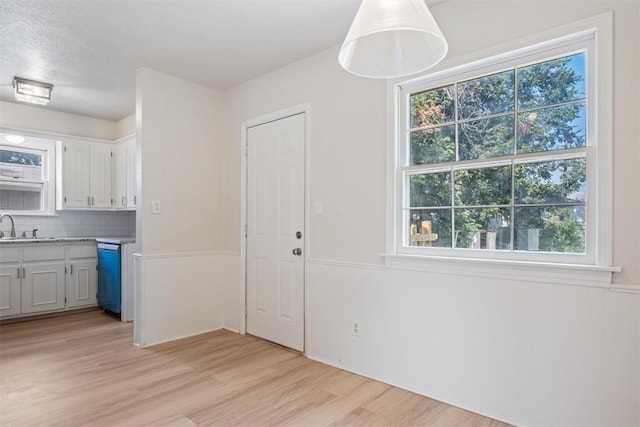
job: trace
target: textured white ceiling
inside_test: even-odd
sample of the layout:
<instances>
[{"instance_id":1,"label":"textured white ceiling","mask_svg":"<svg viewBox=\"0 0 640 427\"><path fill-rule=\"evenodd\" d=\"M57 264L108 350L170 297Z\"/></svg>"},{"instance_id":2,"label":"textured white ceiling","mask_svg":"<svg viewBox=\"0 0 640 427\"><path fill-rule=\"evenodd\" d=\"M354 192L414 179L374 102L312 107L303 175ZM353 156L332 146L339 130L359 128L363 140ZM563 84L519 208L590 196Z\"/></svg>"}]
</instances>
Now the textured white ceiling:
<instances>
[{"instance_id":1,"label":"textured white ceiling","mask_svg":"<svg viewBox=\"0 0 640 427\"><path fill-rule=\"evenodd\" d=\"M57 0L0 0L0 99L14 103L12 81L14 76L54 83L52 100L46 108L118 121L135 112L135 71L141 67L147 67L213 88L227 88L342 42L361 0ZM426 3L437 3L443 0L433 0Z\"/></svg>"}]
</instances>

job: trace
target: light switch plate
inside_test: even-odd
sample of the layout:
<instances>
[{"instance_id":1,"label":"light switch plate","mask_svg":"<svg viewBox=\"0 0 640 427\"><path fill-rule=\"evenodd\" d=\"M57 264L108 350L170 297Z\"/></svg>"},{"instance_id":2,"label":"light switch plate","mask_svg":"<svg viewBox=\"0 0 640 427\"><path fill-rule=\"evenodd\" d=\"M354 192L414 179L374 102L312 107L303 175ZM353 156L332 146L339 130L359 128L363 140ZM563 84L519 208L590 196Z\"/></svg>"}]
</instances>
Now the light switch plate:
<instances>
[{"instance_id":1,"label":"light switch plate","mask_svg":"<svg viewBox=\"0 0 640 427\"><path fill-rule=\"evenodd\" d=\"M161 204L160 200L152 200L152 214L161 214L162 210Z\"/></svg>"}]
</instances>

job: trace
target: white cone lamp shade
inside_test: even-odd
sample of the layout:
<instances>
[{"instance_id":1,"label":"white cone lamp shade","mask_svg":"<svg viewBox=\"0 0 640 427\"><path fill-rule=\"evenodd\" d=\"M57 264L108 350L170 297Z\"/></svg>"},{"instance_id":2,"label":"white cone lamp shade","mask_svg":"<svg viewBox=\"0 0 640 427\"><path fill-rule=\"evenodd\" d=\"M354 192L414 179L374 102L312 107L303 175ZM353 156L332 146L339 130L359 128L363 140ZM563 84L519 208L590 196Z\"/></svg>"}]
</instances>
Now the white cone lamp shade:
<instances>
[{"instance_id":1,"label":"white cone lamp shade","mask_svg":"<svg viewBox=\"0 0 640 427\"><path fill-rule=\"evenodd\" d=\"M423 0L363 0L339 53L338 59L341 66L348 71L359 76L377 78L391 78L409 75L428 69L442 60L447 53L448 45L441 31Z\"/></svg>"}]
</instances>

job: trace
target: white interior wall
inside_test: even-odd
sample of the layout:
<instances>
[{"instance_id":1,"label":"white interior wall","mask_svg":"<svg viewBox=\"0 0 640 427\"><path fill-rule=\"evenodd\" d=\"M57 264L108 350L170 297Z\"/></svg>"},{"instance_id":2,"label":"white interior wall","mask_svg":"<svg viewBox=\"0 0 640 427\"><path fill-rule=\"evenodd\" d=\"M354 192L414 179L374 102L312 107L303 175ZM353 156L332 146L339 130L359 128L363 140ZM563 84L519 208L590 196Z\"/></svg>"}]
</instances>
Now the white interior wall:
<instances>
[{"instance_id":1,"label":"white interior wall","mask_svg":"<svg viewBox=\"0 0 640 427\"><path fill-rule=\"evenodd\" d=\"M323 200L323 216L311 216L310 257L348 261L382 263L381 253L385 252L385 233L370 230L384 230L386 223L386 188L387 112L386 86L383 81L359 78L348 74L338 67L335 48L255 79L228 91L229 144L225 153L225 199L232 208L226 210L224 244L225 249L239 252L239 226L240 188L239 179L241 124L243 120L302 103L311 102L311 140L310 200ZM615 283L640 283L640 266L637 261L640 250L640 240L628 236L639 236L640 199L626 196L634 192L640 179L640 170L635 166L638 155L638 135L635 122L638 112L638 102L639 46L638 3L624 1L518 2L453 0L433 7L433 11L449 42L451 48L446 60L453 61L486 49L608 11L614 11L614 62L614 170L614 264L624 269L613 278ZM451 28L464 28L464 31L452 31Z\"/></svg>"},{"instance_id":2,"label":"white interior wall","mask_svg":"<svg viewBox=\"0 0 640 427\"><path fill-rule=\"evenodd\" d=\"M224 120L224 96L220 92L149 69L140 69L137 76L139 107L136 112L138 143L141 149L142 191L138 212L141 223L138 234L141 238L141 250L143 254L174 252L192 252L221 250L222 244L221 221L223 207L221 201L222 186L221 151ZM151 214L151 200L160 200L163 212L157 215Z\"/></svg>"},{"instance_id":3,"label":"white interior wall","mask_svg":"<svg viewBox=\"0 0 640 427\"><path fill-rule=\"evenodd\" d=\"M224 294L221 286L223 270L213 260L224 255L221 251L222 185L221 152L224 123L224 96L220 92L148 69L142 69L137 72L136 125L139 177L136 236L141 253L135 285L142 289L141 309L135 319L142 345L150 345L222 327ZM151 212L152 200L159 200L162 211L158 215Z\"/></svg>"},{"instance_id":4,"label":"white interior wall","mask_svg":"<svg viewBox=\"0 0 640 427\"><path fill-rule=\"evenodd\" d=\"M20 129L45 132L55 134L68 135L100 139L109 140L116 140L116 123L112 121L56 111L40 107L0 101L0 125L16 129Z\"/></svg>"},{"instance_id":5,"label":"white interior wall","mask_svg":"<svg viewBox=\"0 0 640 427\"><path fill-rule=\"evenodd\" d=\"M497 418L524 425L640 425L640 336L639 201L637 197L639 140L635 122L639 112L637 97L639 68L638 3L619 1L545 2L451 1L431 8L450 44L449 61L607 11L614 11L615 189L614 198L614 264L624 269L614 276L613 288L527 282L510 276L502 280L455 275L385 269L380 253L385 251L386 202L387 100L386 83L350 76L338 67L336 47L246 83L227 91L229 136L225 154L224 199L230 204L225 216L224 248L239 253L241 123L245 120L307 101L311 106L310 182L307 209L317 200L323 201L324 214L310 216L307 261L307 352L308 356ZM229 305L224 327L240 328L240 283L228 281L224 293ZM240 270L239 256L228 256L228 271ZM355 337L350 333L353 321L359 321L363 336Z\"/></svg>"},{"instance_id":6,"label":"white interior wall","mask_svg":"<svg viewBox=\"0 0 640 427\"><path fill-rule=\"evenodd\" d=\"M115 139L119 139L135 134L136 130L136 121L135 114L124 118L116 122L115 123Z\"/></svg>"}]
</instances>

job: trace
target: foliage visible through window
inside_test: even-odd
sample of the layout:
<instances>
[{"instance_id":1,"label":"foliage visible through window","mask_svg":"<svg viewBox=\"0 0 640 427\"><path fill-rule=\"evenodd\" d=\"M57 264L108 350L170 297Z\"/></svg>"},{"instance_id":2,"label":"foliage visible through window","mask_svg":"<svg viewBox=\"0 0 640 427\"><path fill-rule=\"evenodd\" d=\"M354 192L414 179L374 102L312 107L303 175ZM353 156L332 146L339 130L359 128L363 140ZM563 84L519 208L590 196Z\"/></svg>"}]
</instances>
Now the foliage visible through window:
<instances>
[{"instance_id":1,"label":"foliage visible through window","mask_svg":"<svg viewBox=\"0 0 640 427\"><path fill-rule=\"evenodd\" d=\"M410 94L408 98L407 161L402 170L404 182L404 229L406 245L455 248L530 251L561 253L586 253L587 154L586 115L587 106L585 52L515 68Z\"/></svg>"}]
</instances>

